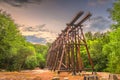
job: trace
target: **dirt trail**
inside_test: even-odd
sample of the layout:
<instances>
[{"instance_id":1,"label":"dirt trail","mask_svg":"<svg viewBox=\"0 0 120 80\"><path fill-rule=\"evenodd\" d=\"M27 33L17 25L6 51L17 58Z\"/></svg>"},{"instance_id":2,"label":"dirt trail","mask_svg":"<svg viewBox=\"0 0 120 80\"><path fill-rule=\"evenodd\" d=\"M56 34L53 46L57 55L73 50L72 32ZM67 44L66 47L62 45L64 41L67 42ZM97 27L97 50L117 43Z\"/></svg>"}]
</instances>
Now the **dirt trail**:
<instances>
[{"instance_id":1,"label":"dirt trail","mask_svg":"<svg viewBox=\"0 0 120 80\"><path fill-rule=\"evenodd\" d=\"M23 70L25 71L17 72L0 72L0 80L52 80L53 77L60 77L60 80L62 80L67 77L68 78L70 79L68 80L82 80L83 77L79 76L71 76L71 74L64 72L60 73L59 75L54 72L52 72L48 70Z\"/></svg>"},{"instance_id":2,"label":"dirt trail","mask_svg":"<svg viewBox=\"0 0 120 80\"><path fill-rule=\"evenodd\" d=\"M40 70L26 70L19 72L0 72L0 80L52 80L53 77L60 77L60 80L64 80L62 79L67 78L70 80L83 80L83 74L76 76L72 76L72 74L71 73L63 72L59 74L59 75L54 72L52 72L48 70L42 70L38 69ZM97 73L98 76L104 78L108 78L109 73L100 72L102 73ZM89 74L91 73L86 73Z\"/></svg>"},{"instance_id":3,"label":"dirt trail","mask_svg":"<svg viewBox=\"0 0 120 80\"><path fill-rule=\"evenodd\" d=\"M53 79L51 78L55 75L53 73L47 70L24 70L26 71L16 72L0 72L0 80L48 80ZM47 77L46 78L46 76L47 76Z\"/></svg>"}]
</instances>

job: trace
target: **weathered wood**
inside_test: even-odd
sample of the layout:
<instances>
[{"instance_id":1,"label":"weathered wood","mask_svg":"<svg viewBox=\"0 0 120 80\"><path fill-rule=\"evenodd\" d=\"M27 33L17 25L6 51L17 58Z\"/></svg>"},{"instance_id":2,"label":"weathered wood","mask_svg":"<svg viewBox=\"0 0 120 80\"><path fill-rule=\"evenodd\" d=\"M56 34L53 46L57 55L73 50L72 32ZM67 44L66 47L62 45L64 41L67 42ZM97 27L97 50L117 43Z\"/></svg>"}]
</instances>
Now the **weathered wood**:
<instances>
[{"instance_id":1,"label":"weathered wood","mask_svg":"<svg viewBox=\"0 0 120 80\"><path fill-rule=\"evenodd\" d=\"M88 58L92 68L92 70L94 70L94 66L91 58L90 55L87 45L85 45L86 51L87 49ZM82 28L80 28L82 36L83 36L84 42L86 44L87 44L85 39L84 34Z\"/></svg>"},{"instance_id":2,"label":"weathered wood","mask_svg":"<svg viewBox=\"0 0 120 80\"><path fill-rule=\"evenodd\" d=\"M85 67L83 63L81 54L80 49L82 46L86 48L87 55L86 53L87 56L88 54L88 59L92 68L90 69L94 70L94 66L91 58L90 55L87 45L82 29L82 23L86 21L91 15L91 13L88 13L84 15L83 14L84 12L82 11L78 13L72 21L68 24L67 23L67 27L63 30L62 31L61 35L60 33L59 35L56 39L52 44L50 48L49 49L47 57L47 67L52 70L57 70L61 71L61 70L73 72L74 76L77 72L80 72L86 69L83 67ZM75 25L76 20L78 20L78 18L82 16L83 15L83 16L77 25L76 23Z\"/></svg>"},{"instance_id":3,"label":"weathered wood","mask_svg":"<svg viewBox=\"0 0 120 80\"><path fill-rule=\"evenodd\" d=\"M73 18L73 20L67 25L73 26L74 23L78 20L80 16L83 16L81 15L85 12L81 11Z\"/></svg>"},{"instance_id":4,"label":"weathered wood","mask_svg":"<svg viewBox=\"0 0 120 80\"><path fill-rule=\"evenodd\" d=\"M109 80L119 80L118 77L114 74L109 74Z\"/></svg>"},{"instance_id":5,"label":"weathered wood","mask_svg":"<svg viewBox=\"0 0 120 80\"><path fill-rule=\"evenodd\" d=\"M80 45L78 45L77 51L78 53L78 57L79 69L80 67L79 71L81 72L83 68L83 64L80 51ZM80 36L78 34L78 43L80 44L81 42L79 38Z\"/></svg>"},{"instance_id":6,"label":"weathered wood","mask_svg":"<svg viewBox=\"0 0 120 80\"><path fill-rule=\"evenodd\" d=\"M59 65L58 70L60 70L62 63L63 58L65 53L65 50L63 48L62 55L61 56ZM62 47L65 48L65 45Z\"/></svg>"},{"instance_id":7,"label":"weathered wood","mask_svg":"<svg viewBox=\"0 0 120 80\"><path fill-rule=\"evenodd\" d=\"M96 75L87 75L89 76L84 76L84 80L98 80L98 76Z\"/></svg>"},{"instance_id":8,"label":"weathered wood","mask_svg":"<svg viewBox=\"0 0 120 80\"><path fill-rule=\"evenodd\" d=\"M76 27L79 26L89 18L92 16L90 12L88 12L80 21L79 23L78 21L78 25L77 23Z\"/></svg>"}]
</instances>

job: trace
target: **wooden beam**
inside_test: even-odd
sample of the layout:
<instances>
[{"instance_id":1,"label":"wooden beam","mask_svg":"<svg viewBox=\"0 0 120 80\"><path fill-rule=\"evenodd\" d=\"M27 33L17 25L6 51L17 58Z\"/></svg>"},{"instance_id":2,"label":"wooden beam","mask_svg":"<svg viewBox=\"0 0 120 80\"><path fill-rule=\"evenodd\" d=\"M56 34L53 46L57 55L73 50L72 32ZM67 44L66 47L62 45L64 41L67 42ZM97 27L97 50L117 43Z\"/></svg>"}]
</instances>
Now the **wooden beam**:
<instances>
[{"instance_id":1,"label":"wooden beam","mask_svg":"<svg viewBox=\"0 0 120 80\"><path fill-rule=\"evenodd\" d=\"M89 18L93 15L89 12L77 23L76 27L79 26Z\"/></svg>"},{"instance_id":2,"label":"wooden beam","mask_svg":"<svg viewBox=\"0 0 120 80\"><path fill-rule=\"evenodd\" d=\"M78 17L81 17L84 12L82 11L80 11L72 20L68 25L73 26L75 22L80 18Z\"/></svg>"}]
</instances>

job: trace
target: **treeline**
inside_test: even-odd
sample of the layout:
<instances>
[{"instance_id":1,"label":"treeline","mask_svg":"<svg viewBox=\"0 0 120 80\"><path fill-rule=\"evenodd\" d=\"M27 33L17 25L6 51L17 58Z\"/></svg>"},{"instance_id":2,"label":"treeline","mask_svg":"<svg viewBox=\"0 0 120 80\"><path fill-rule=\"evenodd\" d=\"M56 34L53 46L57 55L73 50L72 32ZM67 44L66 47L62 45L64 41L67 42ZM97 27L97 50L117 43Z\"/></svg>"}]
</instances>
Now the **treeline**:
<instances>
[{"instance_id":1,"label":"treeline","mask_svg":"<svg viewBox=\"0 0 120 80\"><path fill-rule=\"evenodd\" d=\"M120 73L120 46L119 48L120 42L120 28L117 29L111 32L101 33L98 32L93 34L90 32L89 32L85 34L87 39L87 42L91 56L91 57L93 61L95 70L98 71L104 71L116 73ZM82 58L83 56L83 60L86 60L87 56L85 53L81 53L83 54ZM88 61L84 61L85 64L88 64ZM84 49L82 49L82 52L84 52ZM88 65L84 65L88 67L90 66Z\"/></svg>"},{"instance_id":2,"label":"treeline","mask_svg":"<svg viewBox=\"0 0 120 80\"><path fill-rule=\"evenodd\" d=\"M89 32L85 34L87 39L87 42L89 46L89 50L94 64L95 66L95 70L98 71L106 71L114 73L120 73L120 0L117 0L114 4L113 8L110 11L109 9L111 17L114 23L115 24L111 25L111 29L110 32L103 33L97 32L93 34L90 32ZM83 59L87 57L84 57L85 56L83 52ZM87 64L88 63L87 61L83 61ZM83 51L84 52L84 49L82 49ZM85 65L87 66L89 65Z\"/></svg>"},{"instance_id":3,"label":"treeline","mask_svg":"<svg viewBox=\"0 0 120 80\"><path fill-rule=\"evenodd\" d=\"M21 34L17 28L18 25L16 25L10 16L6 12L2 11L0 13L0 69L5 69L11 71L16 70L20 71L18 70L27 69L34 69L36 67L44 68L45 67L46 55L48 47L49 46L37 44L35 45L30 43L25 40L25 39Z\"/></svg>"}]
</instances>

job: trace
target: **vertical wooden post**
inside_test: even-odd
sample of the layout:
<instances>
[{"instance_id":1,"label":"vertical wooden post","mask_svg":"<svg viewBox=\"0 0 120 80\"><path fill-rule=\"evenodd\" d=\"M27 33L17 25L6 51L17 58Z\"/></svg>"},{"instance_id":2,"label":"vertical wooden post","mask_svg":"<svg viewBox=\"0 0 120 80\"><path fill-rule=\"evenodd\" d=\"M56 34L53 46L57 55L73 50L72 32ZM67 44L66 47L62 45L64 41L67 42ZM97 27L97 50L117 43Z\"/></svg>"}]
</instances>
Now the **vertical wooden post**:
<instances>
[{"instance_id":1,"label":"vertical wooden post","mask_svg":"<svg viewBox=\"0 0 120 80\"><path fill-rule=\"evenodd\" d=\"M81 56L80 49L80 45L78 45L78 60L80 69L80 73L82 71L83 67L83 62ZM81 44L80 33L78 30L78 43Z\"/></svg>"},{"instance_id":2,"label":"vertical wooden post","mask_svg":"<svg viewBox=\"0 0 120 80\"><path fill-rule=\"evenodd\" d=\"M92 69L93 70L94 70L94 66L91 58L90 55L87 45L85 45L87 52L89 61L91 65ZM82 27L80 29L81 31L81 35L82 33L84 43L87 44L85 38Z\"/></svg>"}]
</instances>

